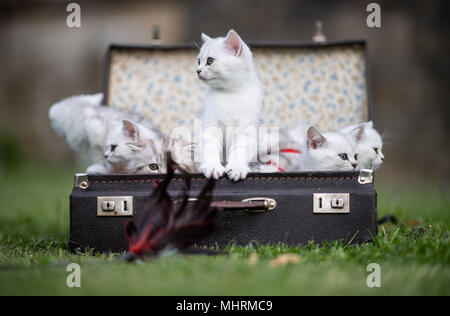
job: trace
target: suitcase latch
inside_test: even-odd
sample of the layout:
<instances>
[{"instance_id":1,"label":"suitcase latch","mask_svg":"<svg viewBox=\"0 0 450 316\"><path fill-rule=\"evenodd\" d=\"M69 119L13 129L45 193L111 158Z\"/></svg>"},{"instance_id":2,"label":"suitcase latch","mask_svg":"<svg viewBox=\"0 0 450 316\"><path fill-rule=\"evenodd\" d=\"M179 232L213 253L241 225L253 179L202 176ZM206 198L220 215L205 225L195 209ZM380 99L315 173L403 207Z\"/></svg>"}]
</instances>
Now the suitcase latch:
<instances>
[{"instance_id":1,"label":"suitcase latch","mask_svg":"<svg viewBox=\"0 0 450 316\"><path fill-rule=\"evenodd\" d=\"M324 214L343 214L350 213L350 193L314 193L313 196L313 213Z\"/></svg>"},{"instance_id":2,"label":"suitcase latch","mask_svg":"<svg viewBox=\"0 0 450 316\"><path fill-rule=\"evenodd\" d=\"M129 216L133 216L133 196L110 196L108 197L97 197L97 216L106 217Z\"/></svg>"}]
</instances>

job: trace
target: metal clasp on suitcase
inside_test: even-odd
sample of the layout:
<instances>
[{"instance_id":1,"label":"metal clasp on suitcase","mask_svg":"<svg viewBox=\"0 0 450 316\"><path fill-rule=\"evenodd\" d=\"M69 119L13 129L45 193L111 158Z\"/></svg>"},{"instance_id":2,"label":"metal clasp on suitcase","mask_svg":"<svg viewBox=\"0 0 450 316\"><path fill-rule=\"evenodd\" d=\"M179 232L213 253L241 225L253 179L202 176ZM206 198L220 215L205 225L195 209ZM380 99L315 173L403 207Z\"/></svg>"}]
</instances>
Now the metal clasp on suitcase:
<instances>
[{"instance_id":1,"label":"metal clasp on suitcase","mask_svg":"<svg viewBox=\"0 0 450 316\"><path fill-rule=\"evenodd\" d=\"M80 188L84 190L85 190L89 187L89 183L88 176L86 173L76 173L74 176L74 188Z\"/></svg>"},{"instance_id":2,"label":"metal clasp on suitcase","mask_svg":"<svg viewBox=\"0 0 450 316\"><path fill-rule=\"evenodd\" d=\"M350 193L313 193L313 213L320 214L346 214L350 213Z\"/></svg>"},{"instance_id":3,"label":"metal clasp on suitcase","mask_svg":"<svg viewBox=\"0 0 450 316\"><path fill-rule=\"evenodd\" d=\"M129 216L133 216L133 196L109 196L107 197L97 197L97 216L102 217L108 217Z\"/></svg>"},{"instance_id":4,"label":"metal clasp on suitcase","mask_svg":"<svg viewBox=\"0 0 450 316\"><path fill-rule=\"evenodd\" d=\"M360 172L358 179L358 183L362 184L366 184L373 183L373 170L369 169L361 169Z\"/></svg>"}]
</instances>

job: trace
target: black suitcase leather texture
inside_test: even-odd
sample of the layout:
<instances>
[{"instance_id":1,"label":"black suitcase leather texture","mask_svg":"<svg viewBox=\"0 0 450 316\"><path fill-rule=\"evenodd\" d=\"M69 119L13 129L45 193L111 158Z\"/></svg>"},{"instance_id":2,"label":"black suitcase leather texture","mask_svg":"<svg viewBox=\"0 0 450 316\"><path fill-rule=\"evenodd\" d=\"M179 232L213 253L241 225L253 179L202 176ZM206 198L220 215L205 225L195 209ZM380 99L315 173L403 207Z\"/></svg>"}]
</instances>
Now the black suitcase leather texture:
<instances>
[{"instance_id":1,"label":"black suitcase leather texture","mask_svg":"<svg viewBox=\"0 0 450 316\"><path fill-rule=\"evenodd\" d=\"M347 243L367 243L377 232L377 196L372 182L361 184L358 180L359 172L331 173L296 173L250 174L246 180L235 183L225 178L219 180L214 190L214 201L240 201L251 198L272 198L278 203L274 210L267 212L250 212L242 210L227 210L219 211L214 234L200 245L225 247L231 243L238 245L247 245L253 242L260 244L274 244L281 243L292 246L307 244L310 240L316 243L329 242L336 240L343 240ZM104 196L133 196L133 215L138 214L146 198L153 189L153 181L162 179L164 175L109 175L107 176L88 176L88 188L75 187L70 197L70 235L69 248L73 251L91 249L102 252L119 252L126 251L128 246L124 231L124 223L133 217L97 216L97 198ZM313 212L313 193L350 193L349 214L319 214ZM207 180L201 175L191 175L191 197L196 197ZM183 186L182 179L175 177L175 181L170 184L169 191L174 199L181 195Z\"/></svg>"}]
</instances>

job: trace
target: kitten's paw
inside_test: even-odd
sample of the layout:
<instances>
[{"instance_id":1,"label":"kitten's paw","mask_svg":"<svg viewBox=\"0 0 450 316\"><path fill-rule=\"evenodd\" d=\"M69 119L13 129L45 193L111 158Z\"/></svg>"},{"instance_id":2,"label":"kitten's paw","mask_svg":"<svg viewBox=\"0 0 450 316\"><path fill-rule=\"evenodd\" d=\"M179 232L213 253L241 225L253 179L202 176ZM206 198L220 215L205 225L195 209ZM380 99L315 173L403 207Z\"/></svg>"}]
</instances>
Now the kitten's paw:
<instances>
[{"instance_id":1,"label":"kitten's paw","mask_svg":"<svg viewBox=\"0 0 450 316\"><path fill-rule=\"evenodd\" d=\"M218 179L224 174L225 170L225 168L219 163L215 164L213 163L206 163L201 165L199 169L203 173L205 177L210 178Z\"/></svg>"},{"instance_id":2,"label":"kitten's paw","mask_svg":"<svg viewBox=\"0 0 450 316\"><path fill-rule=\"evenodd\" d=\"M232 180L236 182L242 179L245 179L250 170L250 169L247 163L242 163L238 162L236 163L228 163L225 169L228 176L230 180Z\"/></svg>"},{"instance_id":3,"label":"kitten's paw","mask_svg":"<svg viewBox=\"0 0 450 316\"><path fill-rule=\"evenodd\" d=\"M94 164L90 166L89 166L86 171L87 174L107 174L108 172L107 168L102 164Z\"/></svg>"},{"instance_id":4,"label":"kitten's paw","mask_svg":"<svg viewBox=\"0 0 450 316\"><path fill-rule=\"evenodd\" d=\"M261 164L256 172L265 173L269 173L280 172L280 169L277 167L273 165L269 164Z\"/></svg>"}]
</instances>

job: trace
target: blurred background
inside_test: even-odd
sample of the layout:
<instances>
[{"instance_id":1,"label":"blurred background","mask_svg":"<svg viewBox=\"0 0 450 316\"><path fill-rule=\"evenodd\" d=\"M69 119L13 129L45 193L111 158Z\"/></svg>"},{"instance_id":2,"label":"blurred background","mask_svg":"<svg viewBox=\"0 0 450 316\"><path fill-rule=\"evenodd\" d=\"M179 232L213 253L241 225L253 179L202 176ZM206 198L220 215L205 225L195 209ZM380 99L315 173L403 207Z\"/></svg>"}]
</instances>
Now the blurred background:
<instances>
[{"instance_id":1,"label":"blurred background","mask_svg":"<svg viewBox=\"0 0 450 316\"><path fill-rule=\"evenodd\" d=\"M450 176L450 151L449 147L450 119L448 84L450 47L448 38L450 1L378 1L344 0L336 1L264 0L130 1L76 1L81 7L81 28L66 27L66 7L72 1L2 0L0 7L0 172L11 171L25 164L74 166L75 158L65 142L56 136L49 124L48 111L51 104L63 98L78 94L102 91L102 72L105 52L110 43L131 44L150 44L153 24L161 25L162 44L173 44L199 42L201 31L213 36L224 35L228 29L235 28L244 40L253 41L261 40L310 42L315 30L315 20L322 20L324 32L329 41L355 39L366 39L369 45L375 126L389 137L384 149L386 161L377 176L379 180L431 181L448 185ZM381 4L382 28L368 28L366 7L371 1Z\"/></svg>"}]
</instances>

